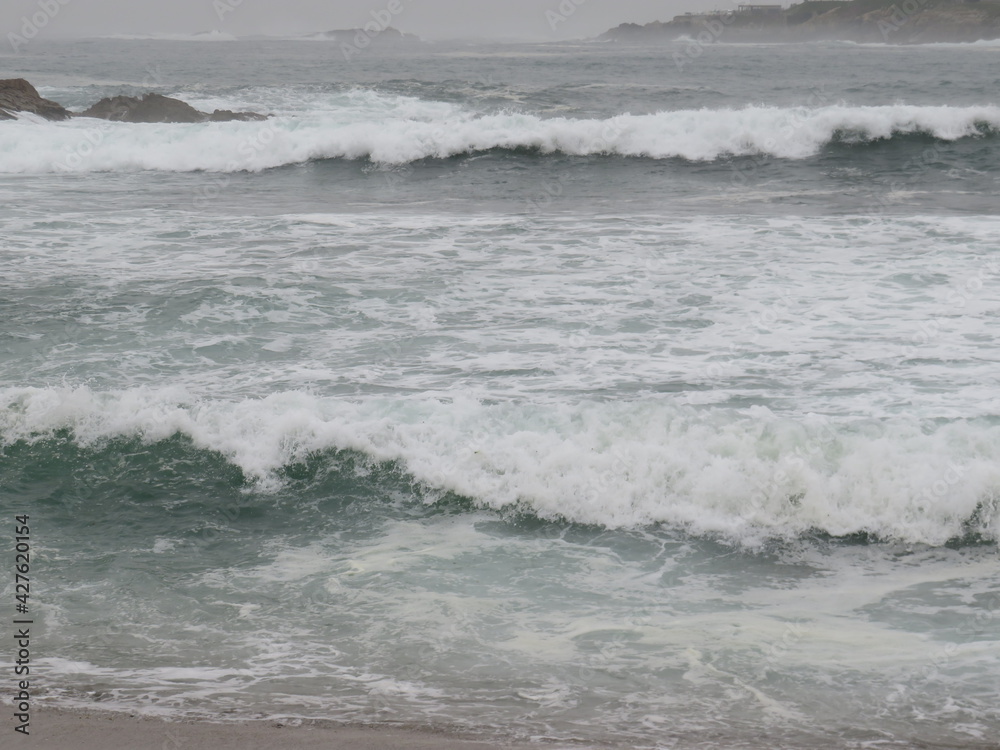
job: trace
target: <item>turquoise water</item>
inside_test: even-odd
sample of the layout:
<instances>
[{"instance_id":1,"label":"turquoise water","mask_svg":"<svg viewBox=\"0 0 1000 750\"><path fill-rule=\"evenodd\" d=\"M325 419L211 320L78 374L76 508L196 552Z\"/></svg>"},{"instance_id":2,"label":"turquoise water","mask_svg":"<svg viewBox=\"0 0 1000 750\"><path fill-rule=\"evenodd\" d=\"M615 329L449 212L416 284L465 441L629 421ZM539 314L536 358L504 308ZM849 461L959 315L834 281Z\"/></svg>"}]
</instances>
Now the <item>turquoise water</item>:
<instances>
[{"instance_id":1,"label":"turquoise water","mask_svg":"<svg viewBox=\"0 0 1000 750\"><path fill-rule=\"evenodd\" d=\"M994 747L998 728L1000 408L993 326L1000 310L996 165L999 121L993 46L716 45L684 71L673 63L674 47L622 49L603 45L437 46L343 61L335 44L284 41L198 43L103 41L37 45L3 62L2 77L25 75L47 95L79 110L104 95L153 89L202 107L269 111L267 123L149 125L0 122L0 509L31 514L43 699L168 716L313 718L458 727L488 734L650 747Z\"/></svg>"}]
</instances>

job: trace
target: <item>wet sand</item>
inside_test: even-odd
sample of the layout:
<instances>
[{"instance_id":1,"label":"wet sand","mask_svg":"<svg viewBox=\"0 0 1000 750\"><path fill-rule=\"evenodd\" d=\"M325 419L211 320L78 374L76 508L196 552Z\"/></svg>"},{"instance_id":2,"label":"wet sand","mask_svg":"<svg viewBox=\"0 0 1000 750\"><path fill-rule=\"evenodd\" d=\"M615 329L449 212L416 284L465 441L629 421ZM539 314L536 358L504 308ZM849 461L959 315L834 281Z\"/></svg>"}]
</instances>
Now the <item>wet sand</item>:
<instances>
[{"instance_id":1,"label":"wet sand","mask_svg":"<svg viewBox=\"0 0 1000 750\"><path fill-rule=\"evenodd\" d=\"M6 739L1 743L4 748L33 750L284 750L441 750L596 750L595 746L569 743L510 743L478 739L430 730L337 725L325 722L291 725L272 720L235 723L179 722L112 712L97 712L37 707L32 711L28 737L13 732L13 720L5 729Z\"/></svg>"}]
</instances>

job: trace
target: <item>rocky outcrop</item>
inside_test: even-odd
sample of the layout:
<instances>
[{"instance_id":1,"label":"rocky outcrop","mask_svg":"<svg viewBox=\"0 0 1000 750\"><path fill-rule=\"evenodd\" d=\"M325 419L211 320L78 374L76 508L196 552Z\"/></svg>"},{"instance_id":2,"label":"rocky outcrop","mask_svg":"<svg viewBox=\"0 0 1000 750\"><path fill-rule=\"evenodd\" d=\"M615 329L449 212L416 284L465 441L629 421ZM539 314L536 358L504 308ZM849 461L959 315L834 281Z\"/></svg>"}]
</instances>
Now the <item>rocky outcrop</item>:
<instances>
[{"instance_id":1,"label":"rocky outcrop","mask_svg":"<svg viewBox=\"0 0 1000 750\"><path fill-rule=\"evenodd\" d=\"M234 112L230 110L214 110L208 117L210 121L214 122L233 121L263 121L269 119L269 116L251 112Z\"/></svg>"},{"instance_id":2,"label":"rocky outcrop","mask_svg":"<svg viewBox=\"0 0 1000 750\"><path fill-rule=\"evenodd\" d=\"M114 121L138 123L163 123L167 122L184 123L204 122L207 116L182 101L155 94L146 94L141 98L126 96L119 96L103 99L79 115Z\"/></svg>"},{"instance_id":3,"label":"rocky outcrop","mask_svg":"<svg viewBox=\"0 0 1000 750\"><path fill-rule=\"evenodd\" d=\"M64 120L72 117L72 113L55 102L42 98L34 87L27 81L23 79L6 79L0 81L0 120L16 119L14 113L21 112L33 113L47 120Z\"/></svg>"},{"instance_id":4,"label":"rocky outcrop","mask_svg":"<svg viewBox=\"0 0 1000 750\"><path fill-rule=\"evenodd\" d=\"M75 115L55 102L42 98L31 84L23 79L0 80L0 120L16 119L15 113L24 112L35 114L47 120L65 120L75 116L91 117L114 121L133 123L191 123L237 121L260 121L268 119L266 115L250 112L235 112L228 110L216 110L211 113L201 112L183 101L151 93L145 94L142 98L125 96L105 98L82 113Z\"/></svg>"},{"instance_id":5,"label":"rocky outcrop","mask_svg":"<svg viewBox=\"0 0 1000 750\"><path fill-rule=\"evenodd\" d=\"M235 112L227 110L216 110L211 114L200 111L180 100L152 93L148 93L141 97L120 96L103 99L79 115L83 117L91 117L120 122L137 123L188 123L232 121L253 121L266 120L266 116L251 112Z\"/></svg>"},{"instance_id":6,"label":"rocky outcrop","mask_svg":"<svg viewBox=\"0 0 1000 750\"><path fill-rule=\"evenodd\" d=\"M704 45L719 41L747 41L796 42L811 40L838 40L868 43L912 44L938 42L969 42L1000 38L1000 0L805 0L784 10L768 11L769 6L742 6L736 11L685 14L665 23L656 22L646 25L624 24L601 35L601 41L633 43L652 43L687 39Z\"/></svg>"},{"instance_id":7,"label":"rocky outcrop","mask_svg":"<svg viewBox=\"0 0 1000 750\"><path fill-rule=\"evenodd\" d=\"M357 44L362 47L367 47L371 42L380 45L406 43L418 43L422 40L416 35L402 32L390 26L376 31L369 28L337 29L324 32L310 37L315 40L326 40L350 44Z\"/></svg>"},{"instance_id":8,"label":"rocky outcrop","mask_svg":"<svg viewBox=\"0 0 1000 750\"><path fill-rule=\"evenodd\" d=\"M685 30L678 28L678 24L655 21L644 25L632 23L624 23L617 27L609 30L597 38L601 41L622 42L653 42L662 40L668 34L672 40Z\"/></svg>"}]
</instances>

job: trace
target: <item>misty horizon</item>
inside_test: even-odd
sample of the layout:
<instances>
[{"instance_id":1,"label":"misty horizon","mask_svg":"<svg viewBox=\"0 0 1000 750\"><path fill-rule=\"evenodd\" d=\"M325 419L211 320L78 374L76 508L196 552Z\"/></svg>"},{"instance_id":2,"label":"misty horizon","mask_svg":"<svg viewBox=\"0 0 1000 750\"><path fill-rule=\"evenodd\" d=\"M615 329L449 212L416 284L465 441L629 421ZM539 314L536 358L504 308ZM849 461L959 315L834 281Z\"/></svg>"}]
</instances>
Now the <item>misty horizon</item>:
<instances>
[{"instance_id":1,"label":"misty horizon","mask_svg":"<svg viewBox=\"0 0 1000 750\"><path fill-rule=\"evenodd\" d=\"M239 37L305 35L337 29L361 28L370 23L381 23L389 14L391 27L428 41L465 40L537 42L595 37L608 29L623 23L645 23L668 20L685 12L728 8L737 4L709 0L625 0L613 3L606 0L514 0L502 6L490 3L465 3L451 0L343 0L333 8L308 0L292 0L281 4L247 0L179 0L169 5L144 8L140 13L123 0L98 0L85 4L76 0L9 0L0 27L2 35L22 34L25 26L31 31L31 19L40 12L46 20L39 32L47 38L95 38L124 35L151 36L219 32ZM390 5L399 9L389 12Z\"/></svg>"}]
</instances>

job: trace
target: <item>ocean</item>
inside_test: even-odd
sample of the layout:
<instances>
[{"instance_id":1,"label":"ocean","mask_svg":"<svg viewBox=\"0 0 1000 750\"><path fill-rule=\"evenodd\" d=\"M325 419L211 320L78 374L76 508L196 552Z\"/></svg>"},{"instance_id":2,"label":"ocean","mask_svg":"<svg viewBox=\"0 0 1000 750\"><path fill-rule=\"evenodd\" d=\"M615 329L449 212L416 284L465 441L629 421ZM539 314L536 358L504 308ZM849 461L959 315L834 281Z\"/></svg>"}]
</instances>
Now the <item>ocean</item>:
<instances>
[{"instance_id":1,"label":"ocean","mask_svg":"<svg viewBox=\"0 0 1000 750\"><path fill-rule=\"evenodd\" d=\"M37 41L0 57L0 77L27 77L45 96L79 112L104 96L158 91L199 107L269 112L267 122L137 125L88 120L0 122L0 506L12 548L15 514L31 515L34 697L48 705L103 708L168 718L322 720L462 730L497 737L650 748L997 748L1000 735L1000 191L1000 44L893 46L844 44L427 44L344 55L340 44L324 41L131 39ZM14 613L14 576L0 582L5 613Z\"/></svg>"}]
</instances>

